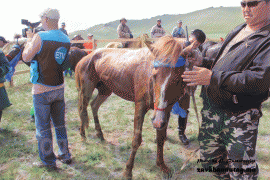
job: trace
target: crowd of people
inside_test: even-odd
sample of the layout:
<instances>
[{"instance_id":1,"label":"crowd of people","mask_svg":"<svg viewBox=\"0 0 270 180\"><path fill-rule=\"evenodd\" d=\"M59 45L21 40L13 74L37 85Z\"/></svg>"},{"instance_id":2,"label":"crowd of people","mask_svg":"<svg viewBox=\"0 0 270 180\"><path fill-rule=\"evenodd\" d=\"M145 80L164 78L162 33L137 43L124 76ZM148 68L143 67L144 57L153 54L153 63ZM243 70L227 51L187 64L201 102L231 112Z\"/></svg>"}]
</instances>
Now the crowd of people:
<instances>
[{"instance_id":1,"label":"crowd of people","mask_svg":"<svg viewBox=\"0 0 270 180\"><path fill-rule=\"evenodd\" d=\"M261 105L269 97L270 77L270 0L255 1L249 0L242 0L241 5L245 23L232 30L224 41L215 59L207 59L213 63L210 69L203 67L194 67L192 71L185 71L182 77L187 86L193 86L202 85L201 96L203 100L202 121L198 138L200 145L200 159L205 169L231 169L227 171L211 171L218 179L258 179L259 170L255 156L259 122L262 115ZM65 56L56 56L57 52L67 55L71 45L63 22L62 29L57 29L60 16L58 10L50 8L41 13L40 18L44 30L35 34L31 30L27 32L27 43L23 52L23 60L31 63L31 81L33 85L32 89L35 117L36 135L41 162L35 166L56 169L56 158L69 165L72 161L68 146L68 141L65 123L64 80L61 64L66 60ZM1 95L0 118L3 109L11 105L3 83L9 67L8 61L2 52L0 52L0 91ZM127 20L123 17L120 21L117 31L119 38L133 38L132 32L126 24ZM161 24L161 20L157 19L157 23L151 30L151 37L156 38L163 37L166 33ZM59 154L55 155L52 148L52 136L50 123L51 119L55 127L56 137L59 148ZM173 37L186 38L181 19L171 33ZM186 117L179 117L180 124L179 129L183 137L186 124ZM0 47L7 43L6 39L0 36ZM93 45L83 44L83 48L92 49ZM185 144L189 143L186 136L180 140ZM93 34L89 34L88 39L93 38ZM233 171L237 168L243 171ZM39 65L39 72L35 71ZM245 171L248 167L251 171Z\"/></svg>"}]
</instances>

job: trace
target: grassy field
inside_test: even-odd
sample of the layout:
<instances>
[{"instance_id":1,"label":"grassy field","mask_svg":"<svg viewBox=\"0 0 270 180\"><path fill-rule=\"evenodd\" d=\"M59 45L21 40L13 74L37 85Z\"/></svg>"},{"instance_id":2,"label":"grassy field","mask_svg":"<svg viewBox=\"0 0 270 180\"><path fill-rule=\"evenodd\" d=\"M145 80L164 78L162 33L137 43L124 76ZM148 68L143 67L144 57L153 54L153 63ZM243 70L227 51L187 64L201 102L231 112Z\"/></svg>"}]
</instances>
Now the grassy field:
<instances>
[{"instance_id":1,"label":"grassy field","mask_svg":"<svg viewBox=\"0 0 270 180\"><path fill-rule=\"evenodd\" d=\"M88 111L90 115L90 128L86 131L88 140L82 143L79 133L79 128L80 122L77 110L77 91L75 87L75 82L73 78L66 77L66 89L65 93L66 107L66 118L69 143L70 150L73 157L73 162L70 166L57 161L57 166L61 169L57 172L50 172L45 169L32 167L32 163L39 160L37 146L37 142L35 136L35 126L31 119L29 112L32 105L31 85L29 82L29 74L24 74L14 77L15 87L10 88L7 83L6 85L9 97L13 105L3 111L2 121L0 127L4 129L0 134L0 180L5 179L81 179L121 179L121 174L125 167L125 164L129 156L130 152L133 130L134 103L126 101L114 95L111 96L101 107L99 113L101 124L106 141L102 143L96 136L91 112L89 107ZM197 139L198 131L198 125L195 116L194 110L190 108L190 115L186 132L191 141L190 146L185 146L181 145L177 136L177 117L174 115L171 116L168 132L168 139L165 144L164 153L165 161L174 173L171 179L185 179L189 180L206 179L215 179L210 173L200 173L196 172L196 168L201 167L197 162L198 154L194 156L186 167L181 172L180 170L183 164L189 157L193 155L193 151L198 148L198 143ZM152 126L150 118L152 110L146 116L143 131L143 142L137 153L133 173L133 179L165 179L160 171L155 164L156 156L155 131ZM270 150L269 139L270 135L269 131L270 127L269 115L270 103L268 99L263 105L263 111L264 115L261 119L257 147L257 159L260 169L260 179L270 179ZM199 88L196 95L198 109L200 110L202 106L202 102L199 96ZM26 65L18 65L17 70L27 69ZM57 154L57 146L54 138L54 149Z\"/></svg>"}]
</instances>

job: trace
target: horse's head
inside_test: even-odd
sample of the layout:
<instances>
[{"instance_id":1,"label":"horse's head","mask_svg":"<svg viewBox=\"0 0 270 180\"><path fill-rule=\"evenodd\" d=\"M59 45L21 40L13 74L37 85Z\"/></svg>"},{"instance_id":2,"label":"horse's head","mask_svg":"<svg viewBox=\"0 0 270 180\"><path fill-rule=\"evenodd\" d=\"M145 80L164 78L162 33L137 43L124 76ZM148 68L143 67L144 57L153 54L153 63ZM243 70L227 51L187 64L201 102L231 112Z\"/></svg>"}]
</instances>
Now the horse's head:
<instances>
[{"instance_id":1,"label":"horse's head","mask_svg":"<svg viewBox=\"0 0 270 180\"><path fill-rule=\"evenodd\" d=\"M185 65L189 64L191 67L195 65L199 67L202 63L202 55L200 51L196 49L188 48L183 49L183 44L176 40L171 36L164 36L151 46L148 47L152 53L155 58L153 65L152 75L154 96L153 98L154 102L154 107L153 126L157 129L162 129L167 122L170 116L170 112L174 104L184 93L184 89L186 85L183 81L181 76L185 70ZM188 54L185 56L186 60L182 57L184 54Z\"/></svg>"},{"instance_id":2,"label":"horse's head","mask_svg":"<svg viewBox=\"0 0 270 180\"><path fill-rule=\"evenodd\" d=\"M8 60L9 61L10 61L21 51L23 51L24 47L24 43L22 44L17 44L13 45L9 52L6 54L6 56ZM22 59L22 57L19 58Z\"/></svg>"},{"instance_id":3,"label":"horse's head","mask_svg":"<svg viewBox=\"0 0 270 180\"><path fill-rule=\"evenodd\" d=\"M182 60L182 64L178 62L180 55L182 51L182 45L175 40L170 36L166 36L159 39L156 43L152 45L150 49L155 57L153 64L152 76L153 86L153 93L154 109L153 120L152 120L154 128L158 129L162 129L166 124L169 118L170 112L175 102L183 95L184 91L184 87L185 85L181 76L183 73L185 68L184 65L186 61Z\"/></svg>"},{"instance_id":4,"label":"horse's head","mask_svg":"<svg viewBox=\"0 0 270 180\"><path fill-rule=\"evenodd\" d=\"M74 40L84 40L84 38L79 34L77 35L76 35L71 39Z\"/></svg>"},{"instance_id":5,"label":"horse's head","mask_svg":"<svg viewBox=\"0 0 270 180\"><path fill-rule=\"evenodd\" d=\"M69 62L71 65L71 70L75 71L75 68L77 64L83 57L87 55L87 53L83 50L77 47L71 47L68 53Z\"/></svg>"}]
</instances>

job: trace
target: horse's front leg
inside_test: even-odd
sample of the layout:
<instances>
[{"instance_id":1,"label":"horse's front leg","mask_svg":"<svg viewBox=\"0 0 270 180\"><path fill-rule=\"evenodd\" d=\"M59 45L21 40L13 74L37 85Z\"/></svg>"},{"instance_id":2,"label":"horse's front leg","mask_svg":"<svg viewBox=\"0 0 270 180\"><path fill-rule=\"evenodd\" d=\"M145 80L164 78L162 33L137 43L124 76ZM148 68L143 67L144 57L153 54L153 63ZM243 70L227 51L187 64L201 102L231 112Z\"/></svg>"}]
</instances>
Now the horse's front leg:
<instances>
[{"instance_id":1,"label":"horse's front leg","mask_svg":"<svg viewBox=\"0 0 270 180\"><path fill-rule=\"evenodd\" d=\"M142 128L144 120L144 117L147 111L145 107L144 109L143 103L135 103L135 107L134 124L134 134L132 142L132 148L131 153L129 159L126 164L126 168L123 174L124 178L128 179L132 179L132 170L134 165L134 161L136 154L137 151L141 144L142 140Z\"/></svg>"},{"instance_id":2,"label":"horse's front leg","mask_svg":"<svg viewBox=\"0 0 270 180\"><path fill-rule=\"evenodd\" d=\"M169 121L170 113L167 113L166 117L167 119L165 126L160 130L156 130L157 134L156 141L157 139L157 158L156 162L157 166L161 168L161 171L170 176L171 175L171 171L166 165L164 161L164 153L163 155L164 148L164 144L166 139L167 133L166 134L167 130L168 123Z\"/></svg>"}]
</instances>

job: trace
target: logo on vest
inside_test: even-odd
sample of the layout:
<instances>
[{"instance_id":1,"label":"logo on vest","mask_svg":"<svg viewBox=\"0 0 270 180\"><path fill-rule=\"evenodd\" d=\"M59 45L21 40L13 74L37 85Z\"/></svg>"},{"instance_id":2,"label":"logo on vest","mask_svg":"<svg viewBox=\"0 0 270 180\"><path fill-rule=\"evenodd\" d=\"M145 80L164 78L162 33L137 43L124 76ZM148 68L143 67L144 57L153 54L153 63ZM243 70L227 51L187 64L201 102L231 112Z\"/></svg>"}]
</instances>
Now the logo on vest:
<instances>
[{"instance_id":1,"label":"logo on vest","mask_svg":"<svg viewBox=\"0 0 270 180\"><path fill-rule=\"evenodd\" d=\"M60 47L55 51L54 55L55 59L57 62L57 63L61 65L65 59L65 58L67 54L67 49L64 47Z\"/></svg>"}]
</instances>

